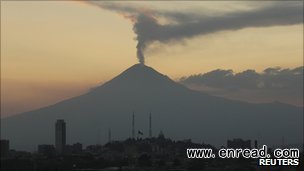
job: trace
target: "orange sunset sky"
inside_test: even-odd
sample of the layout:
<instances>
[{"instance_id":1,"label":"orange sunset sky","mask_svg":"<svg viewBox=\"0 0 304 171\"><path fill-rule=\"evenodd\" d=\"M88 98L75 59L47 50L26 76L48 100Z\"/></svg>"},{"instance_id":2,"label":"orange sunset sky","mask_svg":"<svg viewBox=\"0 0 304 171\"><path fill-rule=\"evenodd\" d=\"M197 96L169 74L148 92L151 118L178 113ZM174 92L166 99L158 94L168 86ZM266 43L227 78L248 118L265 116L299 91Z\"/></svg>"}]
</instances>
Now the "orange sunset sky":
<instances>
[{"instance_id":1,"label":"orange sunset sky","mask_svg":"<svg viewBox=\"0 0 304 171\"><path fill-rule=\"evenodd\" d=\"M49 105L70 97L79 95L100 84L109 80L129 67L138 62L136 56L136 36L132 29L132 23L114 12L99 8L90 4L72 1L1 1L1 117L4 117ZM265 27L252 27L231 31L222 31L196 37L179 42L164 44L157 44L147 49L146 56L146 64L175 80L193 74L204 73L216 69L231 69L236 72L253 69L261 73L265 68L279 66L283 68L295 68L303 65L303 23L290 25ZM210 2L206 1L198 2L154 2L129 2L139 5L156 9L188 11L193 10L200 10L226 12L231 12L239 10L247 10L253 6L247 2L232 2L224 1Z\"/></svg>"}]
</instances>

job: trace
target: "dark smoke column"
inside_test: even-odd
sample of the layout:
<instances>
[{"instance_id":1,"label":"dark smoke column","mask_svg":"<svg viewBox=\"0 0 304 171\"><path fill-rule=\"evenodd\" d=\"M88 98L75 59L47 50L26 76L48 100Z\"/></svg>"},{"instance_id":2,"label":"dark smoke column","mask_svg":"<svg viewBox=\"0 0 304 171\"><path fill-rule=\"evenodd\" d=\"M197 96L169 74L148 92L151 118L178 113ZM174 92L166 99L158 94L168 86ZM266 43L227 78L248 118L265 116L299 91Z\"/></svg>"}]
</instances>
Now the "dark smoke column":
<instances>
[{"instance_id":1,"label":"dark smoke column","mask_svg":"<svg viewBox=\"0 0 304 171\"><path fill-rule=\"evenodd\" d=\"M303 23L303 17L301 17L303 12L303 3L297 2L281 2L271 3L272 5L261 6L253 10L242 10L231 13L225 13L221 15L206 15L203 13L199 13L192 11L185 12L177 11L170 11L154 10L150 8L143 8L139 6L135 6L118 3L91 0L86 1L103 9L114 11L132 22L133 26L133 30L137 36L136 39L138 42L136 47L137 49L137 57L140 64L144 65L145 61L145 57L144 54L147 47L154 42L167 43L173 41L177 42L181 40L188 39L201 35L210 34L221 31L232 31L250 27L263 27L278 26L291 25ZM159 22L161 18L169 22L165 23Z\"/></svg>"},{"instance_id":2,"label":"dark smoke column","mask_svg":"<svg viewBox=\"0 0 304 171\"><path fill-rule=\"evenodd\" d=\"M145 60L144 51L149 44L154 41L155 37L154 39L155 33L159 30L158 27L157 20L152 16L147 14L141 13L140 13L136 16L136 20L133 27L133 30L137 36L136 38L138 42L136 47L137 49L137 57L140 63L140 64L144 65L145 64Z\"/></svg>"},{"instance_id":3,"label":"dark smoke column","mask_svg":"<svg viewBox=\"0 0 304 171\"><path fill-rule=\"evenodd\" d=\"M145 61L143 51L142 46L139 41L136 47L137 49L137 57L139 61L140 64L143 65L145 64Z\"/></svg>"},{"instance_id":4,"label":"dark smoke column","mask_svg":"<svg viewBox=\"0 0 304 171\"><path fill-rule=\"evenodd\" d=\"M139 61L140 64L143 65L145 64L144 52L143 52L145 48L145 38L144 34L140 34L144 32L145 32L145 28L143 24L141 24L143 20L143 16L144 15L140 14L136 17L136 21L133 27L133 30L137 36L136 38L138 42L136 47L137 49L137 57Z\"/></svg>"}]
</instances>

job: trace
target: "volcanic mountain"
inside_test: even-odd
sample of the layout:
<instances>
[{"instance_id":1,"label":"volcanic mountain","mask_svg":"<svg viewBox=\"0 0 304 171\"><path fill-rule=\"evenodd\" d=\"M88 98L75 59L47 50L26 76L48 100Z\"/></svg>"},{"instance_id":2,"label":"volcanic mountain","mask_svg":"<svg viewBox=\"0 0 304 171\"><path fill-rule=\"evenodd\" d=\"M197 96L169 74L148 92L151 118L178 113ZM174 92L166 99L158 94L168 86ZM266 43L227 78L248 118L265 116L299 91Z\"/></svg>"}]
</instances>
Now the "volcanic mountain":
<instances>
[{"instance_id":1,"label":"volcanic mountain","mask_svg":"<svg viewBox=\"0 0 304 171\"><path fill-rule=\"evenodd\" d=\"M112 139L119 140L127 138L131 136L132 113L134 112L135 116L135 129L144 133L143 137L148 136L149 113L152 112L152 122L153 136L157 136L160 131L164 132L165 136L175 139L191 139L196 142L201 142L210 143L216 145L225 145L227 140L231 138L258 139L261 143L270 144L280 144L283 136L285 139L286 143L297 143L302 142L303 129L303 108L293 106L280 103L275 103L253 104L212 96L207 94L189 89L173 81L168 77L159 73L150 67L144 65L136 64L126 70L116 77L102 85L91 90L85 94L69 99L60 102L53 105L32 111L5 118L1 120L1 138L10 140L11 147L16 149L35 150L38 144L54 144L55 128L55 123L57 119L65 119L67 126L67 144L79 142L87 145L107 142L108 129L112 130Z\"/></svg>"}]
</instances>

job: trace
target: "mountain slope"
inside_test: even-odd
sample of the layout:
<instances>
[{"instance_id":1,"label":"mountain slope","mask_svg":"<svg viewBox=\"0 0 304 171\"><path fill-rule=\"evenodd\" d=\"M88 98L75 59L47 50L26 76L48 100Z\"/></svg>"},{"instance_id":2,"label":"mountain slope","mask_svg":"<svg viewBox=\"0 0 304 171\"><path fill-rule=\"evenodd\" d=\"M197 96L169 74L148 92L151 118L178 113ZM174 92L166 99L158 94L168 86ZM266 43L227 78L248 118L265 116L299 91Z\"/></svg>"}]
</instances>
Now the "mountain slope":
<instances>
[{"instance_id":1,"label":"mountain slope","mask_svg":"<svg viewBox=\"0 0 304 171\"><path fill-rule=\"evenodd\" d=\"M153 127L153 135L156 135L162 129L166 136L178 139L191 138L195 141L210 143L217 145L225 144L227 139L237 137L254 139L258 138L264 143L271 144L280 144L282 136L287 140L286 143L297 143L302 141L303 115L303 108L296 107L277 103L259 104L251 104L212 96L199 92L188 89L149 67L137 64L131 67L113 79L83 95L66 100L50 106L4 119L2 121L1 136L10 140L12 148L36 150L37 144L54 144L54 126L56 119L65 119L67 126L67 143L81 142L85 145L100 143L105 143L107 139L107 130L111 127L113 139L124 139L131 136L131 120L132 112L135 112L135 128L148 134L148 117L150 112L152 112Z\"/></svg>"}]
</instances>

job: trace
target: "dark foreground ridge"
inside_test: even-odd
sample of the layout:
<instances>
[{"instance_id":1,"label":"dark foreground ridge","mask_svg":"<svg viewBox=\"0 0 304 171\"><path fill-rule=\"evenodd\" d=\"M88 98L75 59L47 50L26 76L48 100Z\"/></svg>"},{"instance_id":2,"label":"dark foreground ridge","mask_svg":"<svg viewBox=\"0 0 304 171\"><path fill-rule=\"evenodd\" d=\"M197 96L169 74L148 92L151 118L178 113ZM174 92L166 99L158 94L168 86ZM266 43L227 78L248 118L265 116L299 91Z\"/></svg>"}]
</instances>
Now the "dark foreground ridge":
<instances>
[{"instance_id":1,"label":"dark foreground ridge","mask_svg":"<svg viewBox=\"0 0 304 171\"><path fill-rule=\"evenodd\" d=\"M229 159L222 159L218 157L208 159L204 158L196 159L188 158L186 153L188 148L198 148L211 149L215 155L220 150L209 144L199 143L195 143L188 139L180 141L175 141L165 137L161 132L157 137L145 138L146 139L138 138L134 139L130 138L123 141L111 141L103 145L90 145L85 148L83 148L81 143L76 143L72 145L66 145L62 154L57 154L53 145L38 145L38 151L33 153L11 150L10 155L5 158L1 158L1 170L26 171L24 170L51 171L111 171L119 170L122 171L139 171L143 170L156 171L164 171L168 170L183 171L189 170L198 171L229 171L233 170L248 171L256 171L265 170L269 171L286 170L292 171L303 170L303 152L300 156L300 165L294 166L258 166L258 159L247 159L243 158ZM227 148L253 148L245 141L238 139L233 142L227 142ZM269 153L273 150L269 148Z\"/></svg>"}]
</instances>

